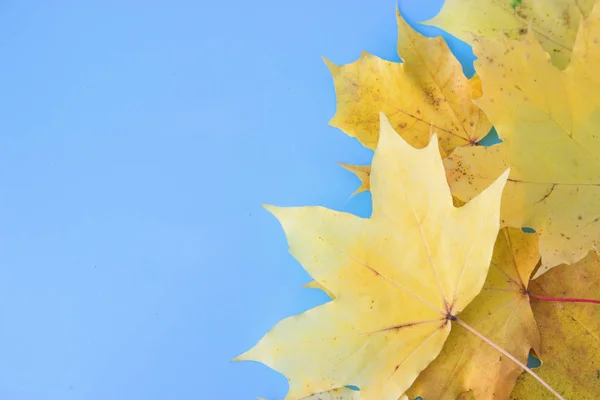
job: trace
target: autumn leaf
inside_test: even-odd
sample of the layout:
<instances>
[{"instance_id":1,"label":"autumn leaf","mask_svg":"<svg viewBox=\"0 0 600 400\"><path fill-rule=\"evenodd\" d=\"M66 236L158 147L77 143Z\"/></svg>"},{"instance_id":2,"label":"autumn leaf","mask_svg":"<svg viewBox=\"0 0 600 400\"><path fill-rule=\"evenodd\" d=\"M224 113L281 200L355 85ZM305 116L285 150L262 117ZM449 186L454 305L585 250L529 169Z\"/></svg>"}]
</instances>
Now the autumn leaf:
<instances>
[{"instance_id":1,"label":"autumn leaf","mask_svg":"<svg viewBox=\"0 0 600 400\"><path fill-rule=\"evenodd\" d=\"M461 319L525 364L531 348L539 350L539 334L526 292L530 276L539 261L538 241L536 235L526 234L515 228L504 228L498 235L488 276L482 291L461 314ZM454 326L440 354L420 375L408 392L411 399L420 396L425 399L439 399L456 400L462 393L470 391L477 400L494 400L507 399L518 377L524 371L511 360L490 349L489 345L460 326Z\"/></svg>"},{"instance_id":2,"label":"autumn leaf","mask_svg":"<svg viewBox=\"0 0 600 400\"><path fill-rule=\"evenodd\" d=\"M357 138L364 146L373 149L377 144L379 132L379 112L386 114L396 131L412 146L421 148L429 143L432 129L439 135L440 148L445 153L449 153L457 146L475 144L490 131L491 125L483 113L470 101L481 94L480 80L476 77L469 80L464 76L461 65L455 58L441 37L427 38L414 31L397 12L398 34L398 52L404 63L390 62L364 52L358 61L342 66L338 66L326 60L334 80L337 102L337 110L330 123L350 136Z\"/></svg>"},{"instance_id":3,"label":"autumn leaf","mask_svg":"<svg viewBox=\"0 0 600 400\"><path fill-rule=\"evenodd\" d=\"M394 130L382 113L380 139L374 156L371 184L374 211L369 219L320 207L267 207L279 220L285 230L291 253L304 267L314 279L333 293L335 300L280 322L251 349L236 359L259 361L287 376L290 387L287 399L296 399L348 385L359 386L361 400L397 400L410 386L421 372L439 353L450 331L451 322L480 291L485 281L499 224L499 203L508 170L471 202L457 209L453 206L435 134L427 147L421 150L411 147Z\"/></svg>"},{"instance_id":4,"label":"autumn leaf","mask_svg":"<svg viewBox=\"0 0 600 400\"><path fill-rule=\"evenodd\" d=\"M600 306L593 304L551 302L532 299L532 307L541 333L541 347L538 353L543 363L536 371L543 379L569 399L586 400L597 400L600 396ZM562 265L533 281L530 288L532 293L547 296L556 296L574 298L600 299L600 261L598 255L592 252L585 258L573 265ZM522 400L534 399L538 400L553 399L551 395L533 379L525 374L520 378L511 398Z\"/></svg>"},{"instance_id":5,"label":"autumn leaf","mask_svg":"<svg viewBox=\"0 0 600 400\"><path fill-rule=\"evenodd\" d=\"M536 274L536 278L551 267L564 263L574 263L582 258L592 249L597 251L600 237L600 89L597 69L600 63L600 12L598 5L587 20L583 21L576 41L571 64L564 70L559 70L549 62L549 57L531 33L521 40L507 40L501 36L476 41L474 50L478 58L475 65L483 83L484 93L477 103L486 113L496 128L503 143L489 147L459 147L445 161L453 194L466 201L491 182L500 173L510 166L511 172L502 201L502 222L505 226L534 228L539 234L543 265Z\"/></svg>"},{"instance_id":6,"label":"autumn leaf","mask_svg":"<svg viewBox=\"0 0 600 400\"><path fill-rule=\"evenodd\" d=\"M470 44L474 45L474 36L493 37L502 31L510 38L515 39L525 35L530 23L532 31L544 50L550 54L553 64L560 68L564 68L569 62L581 17L588 15L594 4L594 0L446 0L440 13L432 19L423 23L430 25L437 26Z\"/></svg>"}]
</instances>

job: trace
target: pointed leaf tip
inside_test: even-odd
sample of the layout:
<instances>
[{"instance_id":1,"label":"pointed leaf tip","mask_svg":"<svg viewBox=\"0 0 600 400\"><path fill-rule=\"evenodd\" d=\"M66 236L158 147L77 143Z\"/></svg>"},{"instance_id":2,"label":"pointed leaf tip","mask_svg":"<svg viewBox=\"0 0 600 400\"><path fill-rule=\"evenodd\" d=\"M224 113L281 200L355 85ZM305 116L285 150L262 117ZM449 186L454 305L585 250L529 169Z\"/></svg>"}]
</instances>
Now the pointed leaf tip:
<instances>
[{"instance_id":1,"label":"pointed leaf tip","mask_svg":"<svg viewBox=\"0 0 600 400\"><path fill-rule=\"evenodd\" d=\"M502 182L502 186L504 186L508 179L510 174L510 168L507 168L495 181Z\"/></svg>"},{"instance_id":2,"label":"pointed leaf tip","mask_svg":"<svg viewBox=\"0 0 600 400\"><path fill-rule=\"evenodd\" d=\"M405 18L404 17L403 13L401 12L399 7L397 3L396 5L396 16L397 22L402 22L406 24L407 23Z\"/></svg>"},{"instance_id":3,"label":"pointed leaf tip","mask_svg":"<svg viewBox=\"0 0 600 400\"><path fill-rule=\"evenodd\" d=\"M504 172L495 179L488 188L489 189L497 188L498 191L499 189L500 196L501 198L503 192L510 173L510 168L507 168Z\"/></svg>"},{"instance_id":4,"label":"pointed leaf tip","mask_svg":"<svg viewBox=\"0 0 600 400\"><path fill-rule=\"evenodd\" d=\"M280 209L281 209L281 207L273 205L267 204L261 204L262 207L267 211L273 215L276 216L277 211Z\"/></svg>"},{"instance_id":5,"label":"pointed leaf tip","mask_svg":"<svg viewBox=\"0 0 600 400\"><path fill-rule=\"evenodd\" d=\"M337 68L338 70L339 66L325 57L322 57L322 59L332 74Z\"/></svg>"},{"instance_id":6,"label":"pointed leaf tip","mask_svg":"<svg viewBox=\"0 0 600 400\"><path fill-rule=\"evenodd\" d=\"M375 150L376 154L380 147L381 146L387 146L393 142L397 142L403 146L407 146L414 149L414 147L409 143L400 135L396 131L385 114L381 110L379 114L380 120L380 130L379 139Z\"/></svg>"},{"instance_id":7,"label":"pointed leaf tip","mask_svg":"<svg viewBox=\"0 0 600 400\"><path fill-rule=\"evenodd\" d=\"M428 145L429 146L435 146L436 148L440 147L438 146L439 138L436 132L433 132L431 135Z\"/></svg>"},{"instance_id":8,"label":"pointed leaf tip","mask_svg":"<svg viewBox=\"0 0 600 400\"><path fill-rule=\"evenodd\" d=\"M379 113L380 127L380 133L379 137L378 146L383 141L388 140L388 138L392 137L391 132L395 135L397 135L389 120L385 114L384 112L380 111Z\"/></svg>"}]
</instances>

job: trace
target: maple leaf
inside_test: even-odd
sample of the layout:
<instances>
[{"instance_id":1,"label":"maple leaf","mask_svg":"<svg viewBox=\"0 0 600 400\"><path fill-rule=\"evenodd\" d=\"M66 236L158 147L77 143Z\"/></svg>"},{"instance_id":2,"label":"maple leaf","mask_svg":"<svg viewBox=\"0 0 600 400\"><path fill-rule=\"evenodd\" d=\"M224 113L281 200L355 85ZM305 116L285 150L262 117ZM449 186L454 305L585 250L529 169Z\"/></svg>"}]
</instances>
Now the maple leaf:
<instances>
[{"instance_id":1,"label":"maple leaf","mask_svg":"<svg viewBox=\"0 0 600 400\"><path fill-rule=\"evenodd\" d=\"M549 57L531 33L522 40L508 40L502 36L489 39L478 38L474 49L478 59L475 66L483 82L484 95L475 102L486 112L504 142L490 147L458 147L445 161L453 194L466 201L489 183L509 165L511 172L503 197L501 217L504 226L533 228L539 233L543 265L536 273L537 277L552 267L564 263L571 264L583 258L590 249L598 250L600 239L600 137L600 83L597 72L600 62L600 7L596 6L588 18L581 24L570 65L565 70L559 70L549 62Z\"/></svg>"},{"instance_id":2,"label":"maple leaf","mask_svg":"<svg viewBox=\"0 0 600 400\"><path fill-rule=\"evenodd\" d=\"M597 400L600 395L600 311L599 305L591 304L538 301L533 297L532 306L541 333L541 347L538 353L543 363L536 371L543 379L569 399L588 400ZM530 288L531 292L547 296L558 295L569 298L600 298L600 259L596 253L591 252L587 257L573 265L562 265L533 281ZM510 398L521 400L528 399L545 400L554 398L525 373L520 379Z\"/></svg>"},{"instance_id":3,"label":"maple leaf","mask_svg":"<svg viewBox=\"0 0 600 400\"><path fill-rule=\"evenodd\" d=\"M538 241L536 235L528 234L514 228L505 228L500 231L497 239L488 276L482 291L461 314L461 319L491 340L526 364L531 347L539 351L539 334L526 291L530 276L539 261ZM420 375L408 392L411 398L419 396L425 399L442 399L455 400L461 393L470 391L477 400L486 400L507 399L522 369L511 360L490 349L489 345L461 327L454 327L440 354Z\"/></svg>"},{"instance_id":4,"label":"maple leaf","mask_svg":"<svg viewBox=\"0 0 600 400\"><path fill-rule=\"evenodd\" d=\"M419 374L439 353L450 331L451 323L481 289L485 280L499 226L499 202L508 171L469 203L457 209L453 206L435 134L427 147L421 150L411 147L393 129L382 113L380 139L374 156L371 179L373 206L372 217L365 218L320 207L267 207L279 220L286 234L291 252L317 282L330 290L335 297L333 301L281 321L252 348L236 359L259 361L287 376L290 384L288 399L296 399L348 385L359 386L361 400L397 400L410 386Z\"/></svg>"},{"instance_id":5,"label":"maple leaf","mask_svg":"<svg viewBox=\"0 0 600 400\"><path fill-rule=\"evenodd\" d=\"M534 33L541 45L550 55L554 64L560 68L564 68L569 62L581 16L587 16L592 8L595 0L446 0L439 15L423 23L439 27L470 44L474 44L474 35L488 37L496 35L501 31L513 39L524 36L529 27Z\"/></svg>"},{"instance_id":6,"label":"maple leaf","mask_svg":"<svg viewBox=\"0 0 600 400\"><path fill-rule=\"evenodd\" d=\"M432 127L439 136L440 148L446 155L457 146L475 144L490 131L491 125L484 114L470 101L481 94L481 84L478 78L467 79L463 73L462 68L441 37L432 38L424 37L412 29L397 11L398 35L398 52L404 63L390 62L364 52L358 61L342 66L338 66L326 60L334 80L336 94L337 110L330 123L350 136L357 138L364 146L373 149L377 144L379 132L379 112L386 114L396 131L412 146L420 148L429 143Z\"/></svg>"}]
</instances>

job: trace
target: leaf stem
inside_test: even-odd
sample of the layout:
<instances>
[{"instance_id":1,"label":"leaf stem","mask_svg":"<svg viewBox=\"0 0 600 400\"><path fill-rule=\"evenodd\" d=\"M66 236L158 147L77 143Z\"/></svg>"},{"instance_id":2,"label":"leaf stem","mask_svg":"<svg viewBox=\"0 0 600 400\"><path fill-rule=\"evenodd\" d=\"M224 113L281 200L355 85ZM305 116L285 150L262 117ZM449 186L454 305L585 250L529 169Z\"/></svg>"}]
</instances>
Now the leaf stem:
<instances>
[{"instance_id":1,"label":"leaf stem","mask_svg":"<svg viewBox=\"0 0 600 400\"><path fill-rule=\"evenodd\" d=\"M455 321L460 325L475 335L510 359L518 365L525 370L537 380L549 391L556 396L559 400L566 400L557 392L546 382L527 366L505 350L487 338L479 332L467 324L463 321L455 317Z\"/></svg>"},{"instance_id":2,"label":"leaf stem","mask_svg":"<svg viewBox=\"0 0 600 400\"><path fill-rule=\"evenodd\" d=\"M600 300L591 299L573 298L560 298L538 295L533 293L529 293L529 296L535 298L539 300L554 302L558 302L579 303L585 303L600 304Z\"/></svg>"}]
</instances>

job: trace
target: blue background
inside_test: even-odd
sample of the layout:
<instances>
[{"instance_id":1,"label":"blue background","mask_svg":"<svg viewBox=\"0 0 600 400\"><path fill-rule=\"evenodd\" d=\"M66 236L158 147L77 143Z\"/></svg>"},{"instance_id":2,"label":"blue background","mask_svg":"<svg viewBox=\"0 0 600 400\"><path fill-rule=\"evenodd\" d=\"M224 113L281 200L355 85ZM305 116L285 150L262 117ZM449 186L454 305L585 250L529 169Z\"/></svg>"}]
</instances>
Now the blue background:
<instances>
[{"instance_id":1,"label":"blue background","mask_svg":"<svg viewBox=\"0 0 600 400\"><path fill-rule=\"evenodd\" d=\"M249 348L280 319L327 301L321 292L300 287L311 279L288 254L285 238L276 220L260 207L261 202L282 205L322 205L367 216L371 212L368 192L350 199L358 180L336 162L369 163L371 153L327 123L335 111L334 88L322 55L339 64L354 61L364 50L397 62L395 2L347 0L289 2L277 0L241 1L3 1L0 7L0 55L3 67L0 76L0 399L240 399L283 399L288 387L284 377L257 363L231 363L233 357ZM410 22L431 18L440 9L442 1L405 1L398 4ZM468 64L473 60L469 48L455 41L452 46ZM420 32L437 33L437 29L419 27Z\"/></svg>"}]
</instances>

